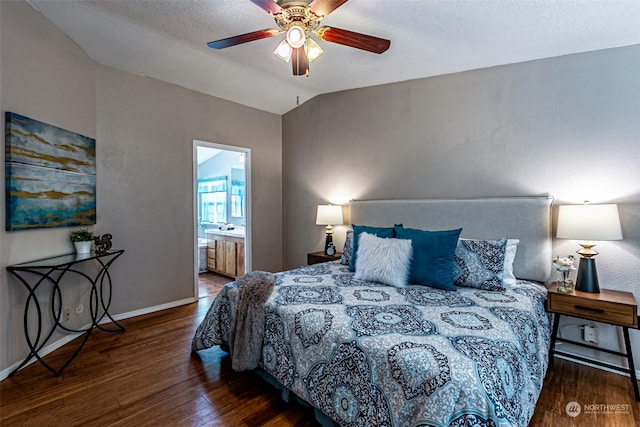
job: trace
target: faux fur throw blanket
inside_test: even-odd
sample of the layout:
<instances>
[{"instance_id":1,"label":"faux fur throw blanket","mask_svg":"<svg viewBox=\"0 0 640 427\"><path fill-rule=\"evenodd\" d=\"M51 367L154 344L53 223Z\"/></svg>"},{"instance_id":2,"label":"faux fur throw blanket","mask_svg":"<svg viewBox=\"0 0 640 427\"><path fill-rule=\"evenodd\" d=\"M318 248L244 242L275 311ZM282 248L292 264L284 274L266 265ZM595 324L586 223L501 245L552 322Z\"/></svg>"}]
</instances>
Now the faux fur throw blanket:
<instances>
[{"instance_id":1,"label":"faux fur throw blanket","mask_svg":"<svg viewBox=\"0 0 640 427\"><path fill-rule=\"evenodd\" d=\"M229 345L232 362L232 369L236 371L251 370L257 367L260 359L264 335L265 317L265 303L272 293L276 279L272 273L260 271L255 271L236 278L236 283L239 293L238 301L229 332Z\"/></svg>"}]
</instances>

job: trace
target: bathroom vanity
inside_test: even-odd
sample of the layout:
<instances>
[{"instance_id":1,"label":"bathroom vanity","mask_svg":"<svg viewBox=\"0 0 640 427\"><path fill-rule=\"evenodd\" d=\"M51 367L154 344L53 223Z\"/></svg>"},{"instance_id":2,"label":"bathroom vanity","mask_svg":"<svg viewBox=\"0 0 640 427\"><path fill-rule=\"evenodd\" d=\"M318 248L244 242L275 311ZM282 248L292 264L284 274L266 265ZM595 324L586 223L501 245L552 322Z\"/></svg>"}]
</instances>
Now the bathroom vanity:
<instances>
[{"instance_id":1,"label":"bathroom vanity","mask_svg":"<svg viewBox=\"0 0 640 427\"><path fill-rule=\"evenodd\" d=\"M207 270L234 278L243 275L245 272L244 252L245 238L245 229L243 227L230 230L224 230L212 229L206 230L207 240Z\"/></svg>"}]
</instances>

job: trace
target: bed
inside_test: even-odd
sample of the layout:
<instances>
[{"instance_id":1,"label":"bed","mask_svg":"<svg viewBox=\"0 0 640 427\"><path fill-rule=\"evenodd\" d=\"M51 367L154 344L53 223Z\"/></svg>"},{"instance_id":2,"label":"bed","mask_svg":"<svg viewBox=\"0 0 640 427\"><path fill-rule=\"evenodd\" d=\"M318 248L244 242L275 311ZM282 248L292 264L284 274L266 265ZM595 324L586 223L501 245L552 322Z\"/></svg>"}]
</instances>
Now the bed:
<instances>
[{"instance_id":1,"label":"bed","mask_svg":"<svg viewBox=\"0 0 640 427\"><path fill-rule=\"evenodd\" d=\"M372 426L526 426L533 414L546 371L550 334L549 317L544 308L546 289L543 285L550 273L551 255L550 197L524 197L456 200L393 200L353 201L350 205L350 223L392 229L396 235L411 230L463 230L456 238L455 263L459 262L459 250L462 245L491 245L491 259L495 262L495 253L518 239L515 257L510 260L514 280L506 280L499 286L484 277L481 286L455 286L454 290L419 285L395 286L359 279L359 272L338 261L313 265L275 274L275 286L264 306L264 334L257 372L282 389L284 398L293 395L315 408L318 421L323 425ZM223 286L196 332L192 345L194 352L215 346L226 348L238 298L236 281ZM456 280L466 277L464 263L456 266ZM356 262L357 266L365 265L366 255L362 246L357 252L364 257ZM420 248L413 239L413 252Z\"/></svg>"}]
</instances>

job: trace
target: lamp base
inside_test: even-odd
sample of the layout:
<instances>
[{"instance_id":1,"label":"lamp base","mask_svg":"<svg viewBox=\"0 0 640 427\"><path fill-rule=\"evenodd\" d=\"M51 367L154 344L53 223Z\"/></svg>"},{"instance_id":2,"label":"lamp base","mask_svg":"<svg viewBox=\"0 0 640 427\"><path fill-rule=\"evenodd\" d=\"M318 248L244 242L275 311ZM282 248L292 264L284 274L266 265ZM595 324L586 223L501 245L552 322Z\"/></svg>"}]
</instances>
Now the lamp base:
<instances>
[{"instance_id":1,"label":"lamp base","mask_svg":"<svg viewBox=\"0 0 640 427\"><path fill-rule=\"evenodd\" d=\"M596 267L594 258L587 258L581 257L578 268L576 285L575 290L590 293L600 293Z\"/></svg>"},{"instance_id":2,"label":"lamp base","mask_svg":"<svg viewBox=\"0 0 640 427\"><path fill-rule=\"evenodd\" d=\"M330 245L331 244L333 243L332 234L326 234L325 245L324 250L324 254L327 255L329 255L328 254L327 250Z\"/></svg>"}]
</instances>

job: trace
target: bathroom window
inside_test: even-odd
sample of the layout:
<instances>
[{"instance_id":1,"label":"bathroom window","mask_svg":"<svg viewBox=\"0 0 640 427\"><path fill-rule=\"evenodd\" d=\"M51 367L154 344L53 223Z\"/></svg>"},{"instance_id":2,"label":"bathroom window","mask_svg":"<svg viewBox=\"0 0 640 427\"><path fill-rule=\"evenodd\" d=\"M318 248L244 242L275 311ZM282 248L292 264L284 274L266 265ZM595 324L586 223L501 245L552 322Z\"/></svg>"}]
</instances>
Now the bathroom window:
<instances>
[{"instance_id":1,"label":"bathroom window","mask_svg":"<svg viewBox=\"0 0 640 427\"><path fill-rule=\"evenodd\" d=\"M201 215L200 220L201 223L227 223L227 176L220 176L210 178L204 179L198 181L198 197Z\"/></svg>"},{"instance_id":2,"label":"bathroom window","mask_svg":"<svg viewBox=\"0 0 640 427\"><path fill-rule=\"evenodd\" d=\"M244 217L244 204L245 186L244 182L236 181L232 181L231 206L231 217Z\"/></svg>"}]
</instances>

